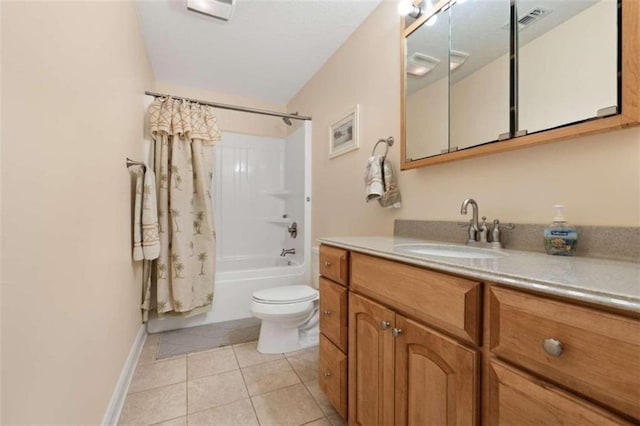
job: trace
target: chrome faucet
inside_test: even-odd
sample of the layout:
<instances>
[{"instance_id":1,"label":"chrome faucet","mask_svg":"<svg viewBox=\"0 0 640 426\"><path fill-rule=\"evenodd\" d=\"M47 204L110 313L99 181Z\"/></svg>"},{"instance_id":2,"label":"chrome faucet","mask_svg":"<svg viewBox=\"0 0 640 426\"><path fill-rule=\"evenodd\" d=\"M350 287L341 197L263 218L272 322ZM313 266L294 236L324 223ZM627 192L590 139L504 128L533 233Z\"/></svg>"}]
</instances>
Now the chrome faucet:
<instances>
[{"instance_id":1,"label":"chrome faucet","mask_svg":"<svg viewBox=\"0 0 640 426\"><path fill-rule=\"evenodd\" d=\"M468 198L463 201L460 211L462 215L467 215L467 207L470 203L472 207L472 218L469 224L469 234L468 243L472 241L474 242L477 241L477 234L480 230L478 220L478 206L475 200Z\"/></svg>"},{"instance_id":2,"label":"chrome faucet","mask_svg":"<svg viewBox=\"0 0 640 426\"><path fill-rule=\"evenodd\" d=\"M285 257L288 254L296 255L296 249L294 248L290 248L292 249L282 249L282 251L280 255L281 257Z\"/></svg>"},{"instance_id":3,"label":"chrome faucet","mask_svg":"<svg viewBox=\"0 0 640 426\"><path fill-rule=\"evenodd\" d=\"M502 248L500 229L512 229L516 226L512 224L503 224L497 219L493 221L493 228L491 231L486 221L486 217L482 216L482 223L480 224L478 220L479 213L478 210L478 206L475 200L468 198L463 201L460 212L461 214L466 215L468 205L472 205L472 218L468 224L460 224L460 226L469 227L467 245L471 245L485 247Z\"/></svg>"}]
</instances>

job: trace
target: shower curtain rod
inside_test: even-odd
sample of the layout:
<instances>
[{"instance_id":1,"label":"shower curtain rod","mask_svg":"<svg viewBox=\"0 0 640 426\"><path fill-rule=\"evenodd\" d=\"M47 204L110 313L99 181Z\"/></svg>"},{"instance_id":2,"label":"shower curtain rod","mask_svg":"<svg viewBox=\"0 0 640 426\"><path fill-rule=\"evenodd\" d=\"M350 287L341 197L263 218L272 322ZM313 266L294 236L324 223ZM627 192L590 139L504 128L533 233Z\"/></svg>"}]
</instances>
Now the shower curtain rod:
<instances>
[{"instance_id":1,"label":"shower curtain rod","mask_svg":"<svg viewBox=\"0 0 640 426\"><path fill-rule=\"evenodd\" d=\"M292 119L305 120L311 120L311 116L305 116L293 114L281 113L273 111L263 110L240 106L206 101L182 97L157 93L148 91L144 91L146 95L157 97L171 97L178 100L185 100L189 102L193 102L218 108L231 110L279 117Z\"/></svg>"}]
</instances>

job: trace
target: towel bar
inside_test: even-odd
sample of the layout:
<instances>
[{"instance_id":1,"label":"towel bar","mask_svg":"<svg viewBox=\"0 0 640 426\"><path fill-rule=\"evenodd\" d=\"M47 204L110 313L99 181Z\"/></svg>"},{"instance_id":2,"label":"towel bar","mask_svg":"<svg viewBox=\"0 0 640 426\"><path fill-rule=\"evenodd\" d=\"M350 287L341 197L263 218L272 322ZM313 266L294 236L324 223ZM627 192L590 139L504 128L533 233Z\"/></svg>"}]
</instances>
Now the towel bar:
<instances>
[{"instance_id":1,"label":"towel bar","mask_svg":"<svg viewBox=\"0 0 640 426\"><path fill-rule=\"evenodd\" d=\"M127 157L126 160L126 167L128 168L132 166L142 166L145 171L146 171L146 166L144 162L134 161Z\"/></svg>"},{"instance_id":2,"label":"towel bar","mask_svg":"<svg viewBox=\"0 0 640 426\"><path fill-rule=\"evenodd\" d=\"M393 146L394 142L394 138L391 136L386 139L379 139L374 146L372 152L372 157L375 153L375 151L377 147L380 143L384 143L385 145L385 151L383 156L385 159L387 154L390 146Z\"/></svg>"}]
</instances>

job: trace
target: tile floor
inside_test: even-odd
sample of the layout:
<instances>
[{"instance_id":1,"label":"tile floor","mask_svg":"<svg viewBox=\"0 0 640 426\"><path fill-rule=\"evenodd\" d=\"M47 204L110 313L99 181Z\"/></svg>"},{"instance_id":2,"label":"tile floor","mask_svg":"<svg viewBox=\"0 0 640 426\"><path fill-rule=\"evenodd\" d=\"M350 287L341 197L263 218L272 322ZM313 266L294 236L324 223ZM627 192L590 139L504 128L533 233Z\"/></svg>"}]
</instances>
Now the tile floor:
<instances>
[{"instance_id":1,"label":"tile floor","mask_svg":"<svg viewBox=\"0 0 640 426\"><path fill-rule=\"evenodd\" d=\"M124 425L161 425L165 426L210 425L290 425L328 426L346 425L319 388L317 375L318 363L318 347L311 348L291 353L267 355L256 352L256 341L199 352L195 352L164 359L157 359L159 340L159 334L148 335L127 396L119 424Z\"/></svg>"}]
</instances>

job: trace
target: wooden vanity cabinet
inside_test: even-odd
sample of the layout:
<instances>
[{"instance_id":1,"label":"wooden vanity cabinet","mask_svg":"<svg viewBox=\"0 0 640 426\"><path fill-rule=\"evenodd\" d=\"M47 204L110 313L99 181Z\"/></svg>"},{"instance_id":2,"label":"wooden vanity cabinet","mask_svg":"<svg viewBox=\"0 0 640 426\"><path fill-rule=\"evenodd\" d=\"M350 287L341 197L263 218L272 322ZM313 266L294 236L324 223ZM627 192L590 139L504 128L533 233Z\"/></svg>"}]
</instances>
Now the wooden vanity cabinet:
<instances>
[{"instance_id":1,"label":"wooden vanity cabinet","mask_svg":"<svg viewBox=\"0 0 640 426\"><path fill-rule=\"evenodd\" d=\"M568 425L624 425L640 423L640 321L637 314L581 304L574 301L477 281L335 247L321 248L320 254L331 263L321 278L321 308L332 312L321 319L320 385L339 412L353 425ZM341 266L333 269L336 259Z\"/></svg>"},{"instance_id":2,"label":"wooden vanity cabinet","mask_svg":"<svg viewBox=\"0 0 640 426\"><path fill-rule=\"evenodd\" d=\"M347 382L348 376L347 371L348 327L348 304L347 287L349 280L349 252L343 249L329 246L321 245L319 259L321 276L319 280L320 291L319 312L320 339L319 358L319 386L327 396L336 410L343 418L347 419L347 411L348 393Z\"/></svg>"},{"instance_id":3,"label":"wooden vanity cabinet","mask_svg":"<svg viewBox=\"0 0 640 426\"><path fill-rule=\"evenodd\" d=\"M471 340L464 325L479 324L478 318L464 318L469 315L477 316L479 312L464 305L470 301L477 303L476 297L467 297L469 293L479 292L479 283L443 274L443 281L438 281L439 273L352 252L351 263L351 282L349 300L349 423L355 425L473 425L478 423L479 359L479 351L439 332L409 317L406 312L421 312L428 315L443 309L450 311L436 322ZM422 279L423 292L410 292L411 287L416 278ZM433 290L430 299L428 289Z\"/></svg>"}]
</instances>

